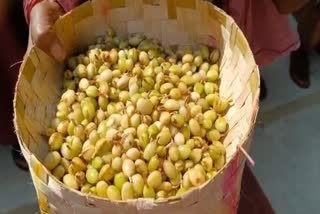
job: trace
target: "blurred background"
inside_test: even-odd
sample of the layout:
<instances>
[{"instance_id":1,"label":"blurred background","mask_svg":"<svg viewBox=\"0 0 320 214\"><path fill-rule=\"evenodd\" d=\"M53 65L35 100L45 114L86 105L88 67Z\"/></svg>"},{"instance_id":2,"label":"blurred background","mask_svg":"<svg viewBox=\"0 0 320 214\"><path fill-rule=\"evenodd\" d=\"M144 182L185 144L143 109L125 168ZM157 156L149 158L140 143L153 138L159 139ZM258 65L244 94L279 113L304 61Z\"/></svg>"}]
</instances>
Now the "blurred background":
<instances>
[{"instance_id":1,"label":"blurred background","mask_svg":"<svg viewBox=\"0 0 320 214\"><path fill-rule=\"evenodd\" d=\"M253 170L266 194L269 198L276 212L285 214L320 213L320 186L318 182L320 178L320 128L319 124L320 114L320 61L317 53L311 53L311 87L307 89L298 88L289 77L289 57L283 57L267 67L261 69L268 91L268 97L262 102L251 153L257 164ZM14 87L21 59L27 45L28 27L25 21L21 0L0 0L0 33L1 37L0 50L0 94L1 98L0 111L0 179L0 213L37 213L36 198L29 174L17 168L12 159L11 147L16 141L12 125L12 103ZM293 18L290 18L293 29L296 29L296 23Z\"/></svg>"}]
</instances>

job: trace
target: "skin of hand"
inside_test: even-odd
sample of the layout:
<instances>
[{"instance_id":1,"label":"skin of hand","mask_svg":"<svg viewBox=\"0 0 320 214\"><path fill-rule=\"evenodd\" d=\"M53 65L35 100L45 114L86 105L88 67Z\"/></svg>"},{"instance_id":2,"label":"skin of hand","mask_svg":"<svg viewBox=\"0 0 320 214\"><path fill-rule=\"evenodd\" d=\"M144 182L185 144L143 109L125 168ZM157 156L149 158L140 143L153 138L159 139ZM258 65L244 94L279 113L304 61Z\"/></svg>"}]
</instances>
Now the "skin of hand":
<instances>
[{"instance_id":1,"label":"skin of hand","mask_svg":"<svg viewBox=\"0 0 320 214\"><path fill-rule=\"evenodd\" d=\"M64 13L60 5L56 2L52 0L45 0L35 5L31 12L30 17L29 45L28 47L29 51L32 46L36 46L61 63L66 57L66 53L65 49L56 35L53 29L53 27L58 18Z\"/></svg>"}]
</instances>

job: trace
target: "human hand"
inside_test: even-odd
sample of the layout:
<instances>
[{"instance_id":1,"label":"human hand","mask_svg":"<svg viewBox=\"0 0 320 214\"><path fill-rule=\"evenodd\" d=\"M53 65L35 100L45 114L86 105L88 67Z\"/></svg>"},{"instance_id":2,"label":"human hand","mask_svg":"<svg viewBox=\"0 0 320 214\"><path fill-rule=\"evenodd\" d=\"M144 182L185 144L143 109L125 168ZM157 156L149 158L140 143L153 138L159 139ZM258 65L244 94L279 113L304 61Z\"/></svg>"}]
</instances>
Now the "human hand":
<instances>
[{"instance_id":1,"label":"human hand","mask_svg":"<svg viewBox=\"0 0 320 214\"><path fill-rule=\"evenodd\" d=\"M54 24L61 15L63 15L63 11L59 4L53 0L45 0L35 5L30 14L30 23L29 42L28 49L30 49L33 45L39 48L55 59L60 62L66 58L66 53L65 49L56 35L53 29Z\"/></svg>"}]
</instances>

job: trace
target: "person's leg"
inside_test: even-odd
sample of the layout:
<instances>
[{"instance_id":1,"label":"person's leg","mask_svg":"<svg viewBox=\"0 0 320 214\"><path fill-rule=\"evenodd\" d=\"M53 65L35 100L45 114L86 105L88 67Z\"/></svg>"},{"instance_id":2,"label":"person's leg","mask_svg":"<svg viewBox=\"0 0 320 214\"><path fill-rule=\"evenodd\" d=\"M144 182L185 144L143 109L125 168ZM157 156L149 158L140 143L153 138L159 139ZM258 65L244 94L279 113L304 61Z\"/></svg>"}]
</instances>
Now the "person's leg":
<instances>
[{"instance_id":1,"label":"person's leg","mask_svg":"<svg viewBox=\"0 0 320 214\"><path fill-rule=\"evenodd\" d=\"M317 48L315 48L318 55L320 55L320 43L315 47Z\"/></svg>"},{"instance_id":2,"label":"person's leg","mask_svg":"<svg viewBox=\"0 0 320 214\"><path fill-rule=\"evenodd\" d=\"M301 41L303 45L304 49L309 50L313 49L318 44L320 40L320 36L317 30L317 26L319 25L320 14L319 5L316 0L310 0L308 4L307 4L302 8L298 11L293 13L293 15L296 20L298 24L298 30Z\"/></svg>"},{"instance_id":3,"label":"person's leg","mask_svg":"<svg viewBox=\"0 0 320 214\"><path fill-rule=\"evenodd\" d=\"M315 0L312 0L301 9L295 13L294 12L294 16L298 23L298 30L301 41L301 47L296 51L291 54L290 59L290 68L289 70L291 79L293 80L295 84L302 88L306 88L310 87L310 75L309 56L309 51L315 48L317 44L318 44L320 40L320 36L317 32L317 25L319 24L320 12Z\"/></svg>"},{"instance_id":4,"label":"person's leg","mask_svg":"<svg viewBox=\"0 0 320 214\"><path fill-rule=\"evenodd\" d=\"M306 51L303 45L298 49L298 50L291 53L290 60L290 65L289 70L290 76L294 83L300 87L302 88L306 88L310 87L310 75L309 60L308 51Z\"/></svg>"},{"instance_id":5,"label":"person's leg","mask_svg":"<svg viewBox=\"0 0 320 214\"><path fill-rule=\"evenodd\" d=\"M319 39L316 41L315 49L318 55L320 55L320 38L319 38L320 36L320 15L319 13L319 17L317 17L318 22L316 24L316 29L315 33ZM320 13L320 1L318 1L319 3L317 5L317 12L319 12Z\"/></svg>"},{"instance_id":6,"label":"person's leg","mask_svg":"<svg viewBox=\"0 0 320 214\"><path fill-rule=\"evenodd\" d=\"M2 100L0 108L0 119L1 117L0 128L1 144L7 145L11 146L11 151L13 159L17 166L22 169L27 169L28 167L21 153L17 139L14 132L13 119L13 101L15 85L18 75L19 67L19 63L14 66L14 64L22 60L24 52L25 52L27 43L28 29L23 16L22 1L12 0L8 1L9 5L8 12L7 10L8 15L0 27L0 31L2 40L1 49L7 50L5 55L0 55L0 66L1 70L0 75L0 93ZM13 21L15 25L11 25Z\"/></svg>"},{"instance_id":7,"label":"person's leg","mask_svg":"<svg viewBox=\"0 0 320 214\"><path fill-rule=\"evenodd\" d=\"M17 167L21 169L21 170L28 171L28 165L26 161L21 152L21 151L20 147L18 143L17 143L13 145L12 144L11 151L13 160Z\"/></svg>"},{"instance_id":8,"label":"person's leg","mask_svg":"<svg viewBox=\"0 0 320 214\"><path fill-rule=\"evenodd\" d=\"M13 104L14 84L10 79L11 79L9 72L14 72L13 70L9 70L7 66L3 67L1 64L0 69L4 72L0 72L0 95L2 99L0 107L0 119L1 117L0 126L0 136L1 140L0 144L10 146L13 160L18 167L22 169L26 170L28 167L22 155L21 154L18 142L14 132L13 119ZM0 62L2 61L0 58Z\"/></svg>"},{"instance_id":9,"label":"person's leg","mask_svg":"<svg viewBox=\"0 0 320 214\"><path fill-rule=\"evenodd\" d=\"M267 88L264 80L262 76L261 75L260 84L260 100L264 100L266 98L267 94Z\"/></svg>"}]
</instances>

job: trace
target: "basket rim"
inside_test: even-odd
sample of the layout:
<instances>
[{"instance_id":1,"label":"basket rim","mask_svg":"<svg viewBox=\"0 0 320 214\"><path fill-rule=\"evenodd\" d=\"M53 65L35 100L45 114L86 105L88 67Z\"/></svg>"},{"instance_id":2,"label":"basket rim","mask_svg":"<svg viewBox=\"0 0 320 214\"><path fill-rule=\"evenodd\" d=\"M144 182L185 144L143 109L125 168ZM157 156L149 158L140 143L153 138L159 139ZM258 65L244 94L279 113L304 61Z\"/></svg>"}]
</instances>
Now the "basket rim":
<instances>
[{"instance_id":1,"label":"basket rim","mask_svg":"<svg viewBox=\"0 0 320 214\"><path fill-rule=\"evenodd\" d=\"M36 155L33 154L26 145L21 137L22 135L18 121L19 117L16 110L17 100L17 91L21 81L21 77L26 63L30 56L29 52L41 50L36 47L32 47L25 55L19 71L18 79L16 84L14 98L13 102L14 110L14 124L15 130L20 146L27 161L29 166L31 167L31 158L41 164L41 168L45 171L47 177L54 180L56 182L61 186L74 194L78 196L85 197L88 199L92 199L111 202L112 203L124 204L128 204L139 201L143 201L155 204L175 203L180 201L187 197L196 191L205 188L210 183L214 182L218 176L222 176L231 163L239 152L239 149L231 155L231 157L227 163L225 164L223 168L217 171L217 175L213 178L208 180L204 183L198 187L194 187L182 195L183 196L166 198L161 200L157 199L140 198L127 200L113 200L83 193L77 190L74 190L68 187L61 181L54 177L50 171L46 169L46 168ZM255 126L259 109L260 83L258 83L257 88L254 94L252 104L253 108L250 114L250 125L246 132L243 133L244 138L240 142L240 147L248 143L250 134L252 134ZM233 24L236 24L233 18L221 9L217 7L209 2L206 2L208 5L218 11L232 20ZM247 47L249 47L248 41L247 40L240 28L236 25L239 30L240 36L243 37ZM260 78L260 72L258 66L256 65L253 72L256 73L258 78ZM43 182L43 185L49 185L39 178L39 182ZM71 10L63 16L60 19L66 16L74 10ZM249 52L253 55L252 50L249 48ZM34 172L33 174L38 177Z\"/></svg>"}]
</instances>

